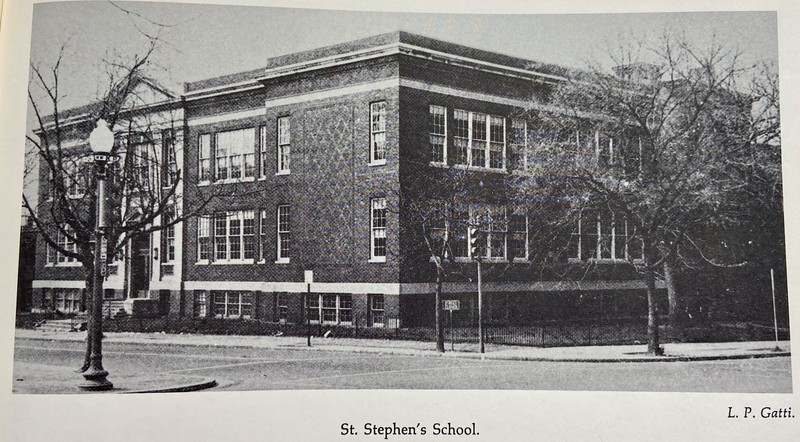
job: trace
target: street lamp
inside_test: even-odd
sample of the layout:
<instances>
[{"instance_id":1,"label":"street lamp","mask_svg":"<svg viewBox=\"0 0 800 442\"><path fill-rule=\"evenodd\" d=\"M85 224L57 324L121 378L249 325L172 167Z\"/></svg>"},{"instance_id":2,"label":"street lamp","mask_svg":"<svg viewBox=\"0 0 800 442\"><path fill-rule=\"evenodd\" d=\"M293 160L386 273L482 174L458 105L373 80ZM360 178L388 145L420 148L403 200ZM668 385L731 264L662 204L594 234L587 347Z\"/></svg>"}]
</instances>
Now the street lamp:
<instances>
[{"instance_id":1,"label":"street lamp","mask_svg":"<svg viewBox=\"0 0 800 442\"><path fill-rule=\"evenodd\" d=\"M93 155L97 187L96 196L96 220L93 280L93 287L88 324L88 338L90 349L90 366L83 374L85 381L78 386L83 391L98 391L109 390L113 388L113 384L106 379L109 373L102 368L102 329L103 273L102 269L106 261L106 250L104 246L104 232L106 225L105 192L106 168L114 142L114 136L105 120L99 119L94 130L90 133L89 142Z\"/></svg>"}]
</instances>

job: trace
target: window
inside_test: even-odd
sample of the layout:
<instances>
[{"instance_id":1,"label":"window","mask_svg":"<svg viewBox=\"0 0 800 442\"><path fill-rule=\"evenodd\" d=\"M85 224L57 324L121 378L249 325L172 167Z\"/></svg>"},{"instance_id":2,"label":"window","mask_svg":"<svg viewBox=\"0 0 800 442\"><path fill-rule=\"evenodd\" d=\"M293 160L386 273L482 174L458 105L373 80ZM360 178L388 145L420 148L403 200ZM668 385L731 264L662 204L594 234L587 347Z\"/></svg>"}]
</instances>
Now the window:
<instances>
[{"instance_id":1,"label":"window","mask_svg":"<svg viewBox=\"0 0 800 442\"><path fill-rule=\"evenodd\" d=\"M64 185L67 197L72 198L82 198L86 192L87 188L87 180L92 174L88 167L79 163L76 158L65 158L62 162L62 170Z\"/></svg>"},{"instance_id":2,"label":"window","mask_svg":"<svg viewBox=\"0 0 800 442\"><path fill-rule=\"evenodd\" d=\"M207 216L202 216L198 218L198 261L203 262L207 262L211 260L212 256L211 229L211 218Z\"/></svg>"},{"instance_id":3,"label":"window","mask_svg":"<svg viewBox=\"0 0 800 442\"><path fill-rule=\"evenodd\" d=\"M262 210L260 216L259 232L260 238L260 255L259 259L262 261L266 261L267 253L268 233L267 218L267 211Z\"/></svg>"},{"instance_id":4,"label":"window","mask_svg":"<svg viewBox=\"0 0 800 442\"><path fill-rule=\"evenodd\" d=\"M503 117L462 110L454 110L454 130L455 164L476 167L494 169L505 169L505 121Z\"/></svg>"},{"instance_id":5,"label":"window","mask_svg":"<svg viewBox=\"0 0 800 442\"><path fill-rule=\"evenodd\" d=\"M370 104L370 164L384 164L386 160L386 102L383 101Z\"/></svg>"},{"instance_id":6,"label":"window","mask_svg":"<svg viewBox=\"0 0 800 442\"><path fill-rule=\"evenodd\" d=\"M290 123L289 116L278 118L277 123L278 129L277 142L278 146L277 153L277 173L282 174L290 173L290 148L291 142Z\"/></svg>"},{"instance_id":7,"label":"window","mask_svg":"<svg viewBox=\"0 0 800 442\"><path fill-rule=\"evenodd\" d=\"M307 317L310 322L319 323L321 317L323 324L335 324L348 325L352 324L353 319L352 312L352 296L343 294L339 295L333 294L306 295Z\"/></svg>"},{"instance_id":8,"label":"window","mask_svg":"<svg viewBox=\"0 0 800 442\"><path fill-rule=\"evenodd\" d=\"M259 138L260 160L260 169L259 176L263 178L267 176L268 167L267 154L267 132L265 126L261 126L259 129Z\"/></svg>"},{"instance_id":9,"label":"window","mask_svg":"<svg viewBox=\"0 0 800 442\"><path fill-rule=\"evenodd\" d=\"M254 211L225 212L217 214L214 219L214 238L215 250L214 255L215 261L241 262L254 261L256 253L255 224Z\"/></svg>"},{"instance_id":10,"label":"window","mask_svg":"<svg viewBox=\"0 0 800 442\"><path fill-rule=\"evenodd\" d=\"M194 306L193 313L195 317L199 317L203 318L208 316L208 308L207 310L208 302L207 291L194 291Z\"/></svg>"},{"instance_id":11,"label":"window","mask_svg":"<svg viewBox=\"0 0 800 442\"><path fill-rule=\"evenodd\" d=\"M252 293L248 292L237 292L232 291L228 292L212 292L214 303L214 313L217 318L246 318L248 319L252 317Z\"/></svg>"},{"instance_id":12,"label":"window","mask_svg":"<svg viewBox=\"0 0 800 442\"><path fill-rule=\"evenodd\" d=\"M386 219L387 211L385 198L375 198L371 200L371 260L380 262L385 261L387 248L386 243Z\"/></svg>"},{"instance_id":13,"label":"window","mask_svg":"<svg viewBox=\"0 0 800 442\"><path fill-rule=\"evenodd\" d=\"M215 156L216 160L216 179L219 180L250 178L254 177L255 171L255 155L254 151L255 141L255 130L252 128L242 129L223 132L216 134Z\"/></svg>"},{"instance_id":14,"label":"window","mask_svg":"<svg viewBox=\"0 0 800 442\"><path fill-rule=\"evenodd\" d=\"M286 323L288 320L288 297L286 293L276 293L276 315L280 323Z\"/></svg>"},{"instance_id":15,"label":"window","mask_svg":"<svg viewBox=\"0 0 800 442\"><path fill-rule=\"evenodd\" d=\"M198 182L210 181L211 177L211 138L210 134L204 134L199 136L198 145Z\"/></svg>"},{"instance_id":16,"label":"window","mask_svg":"<svg viewBox=\"0 0 800 442\"><path fill-rule=\"evenodd\" d=\"M56 232L56 242L61 249L74 253L78 253L78 248L74 236L74 231L66 224L63 229ZM48 261L56 265L79 265L77 258L65 255L54 248L48 246Z\"/></svg>"},{"instance_id":17,"label":"window","mask_svg":"<svg viewBox=\"0 0 800 442\"><path fill-rule=\"evenodd\" d=\"M308 294L306 297L306 317L309 322L318 323L320 319L320 295L316 295Z\"/></svg>"},{"instance_id":18,"label":"window","mask_svg":"<svg viewBox=\"0 0 800 442\"><path fill-rule=\"evenodd\" d=\"M59 311L65 313L76 312L80 310L80 292L73 290L55 289L54 298L54 308Z\"/></svg>"},{"instance_id":19,"label":"window","mask_svg":"<svg viewBox=\"0 0 800 442\"><path fill-rule=\"evenodd\" d=\"M508 245L509 257L511 259L528 260L528 217L523 213L514 212L510 217L509 222L509 241Z\"/></svg>"},{"instance_id":20,"label":"window","mask_svg":"<svg viewBox=\"0 0 800 442\"><path fill-rule=\"evenodd\" d=\"M506 238L508 229L508 225L506 217L505 208L497 206L489 206L473 209L471 218L472 222L477 224L479 229L484 234L479 238L478 245L478 253L481 257L491 259L506 259Z\"/></svg>"},{"instance_id":21,"label":"window","mask_svg":"<svg viewBox=\"0 0 800 442\"><path fill-rule=\"evenodd\" d=\"M527 126L526 120L516 118L511 121L510 148L510 157L509 159L512 167L516 170L521 170L526 171L528 167Z\"/></svg>"},{"instance_id":22,"label":"window","mask_svg":"<svg viewBox=\"0 0 800 442\"><path fill-rule=\"evenodd\" d=\"M384 295L369 295L369 304L370 326L375 327L383 327L385 321L384 316L385 312L384 301Z\"/></svg>"},{"instance_id":23,"label":"window","mask_svg":"<svg viewBox=\"0 0 800 442\"><path fill-rule=\"evenodd\" d=\"M288 262L290 255L290 205L279 205L277 209L277 217L276 221L277 229L277 262Z\"/></svg>"},{"instance_id":24,"label":"window","mask_svg":"<svg viewBox=\"0 0 800 442\"><path fill-rule=\"evenodd\" d=\"M174 130L164 130L162 133L162 155L163 159L162 182L162 186L169 187L173 185L177 179L178 173L174 134Z\"/></svg>"},{"instance_id":25,"label":"window","mask_svg":"<svg viewBox=\"0 0 800 442\"><path fill-rule=\"evenodd\" d=\"M161 231L161 248L162 252L160 269L162 277L174 274L174 265L176 249L175 244L175 225L168 226L175 218L174 212L170 209L166 209L161 216L162 227L167 225Z\"/></svg>"},{"instance_id":26,"label":"window","mask_svg":"<svg viewBox=\"0 0 800 442\"><path fill-rule=\"evenodd\" d=\"M131 167L131 175L134 185L139 190L146 190L150 188L150 181L151 177L150 170L154 163L151 159L151 146L146 140L145 136L142 136L142 142L131 147L129 151L132 156L130 161Z\"/></svg>"},{"instance_id":27,"label":"window","mask_svg":"<svg viewBox=\"0 0 800 442\"><path fill-rule=\"evenodd\" d=\"M633 228L621 214L616 214L606 211L599 213L592 211L587 211L581 214L577 232L573 234L571 253L572 259L589 260L616 260L641 259L641 242L630 238L633 233Z\"/></svg>"},{"instance_id":28,"label":"window","mask_svg":"<svg viewBox=\"0 0 800 442\"><path fill-rule=\"evenodd\" d=\"M445 164L447 159L447 147L446 108L441 106L431 105L429 109L429 138L431 149L431 162L436 163Z\"/></svg>"},{"instance_id":29,"label":"window","mask_svg":"<svg viewBox=\"0 0 800 442\"><path fill-rule=\"evenodd\" d=\"M617 159L616 156L614 143L614 139L606 134L600 132L598 135L597 151L596 149L598 163L602 166L611 166L615 164Z\"/></svg>"}]
</instances>

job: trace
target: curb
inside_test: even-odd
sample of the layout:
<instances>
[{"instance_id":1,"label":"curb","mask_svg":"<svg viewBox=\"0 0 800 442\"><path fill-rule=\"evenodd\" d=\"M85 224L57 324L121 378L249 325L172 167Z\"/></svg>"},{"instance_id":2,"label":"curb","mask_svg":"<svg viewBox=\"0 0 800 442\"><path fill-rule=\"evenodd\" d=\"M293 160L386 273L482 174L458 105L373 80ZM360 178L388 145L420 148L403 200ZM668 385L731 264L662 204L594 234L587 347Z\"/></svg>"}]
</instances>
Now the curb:
<instances>
[{"instance_id":1,"label":"curb","mask_svg":"<svg viewBox=\"0 0 800 442\"><path fill-rule=\"evenodd\" d=\"M197 391L212 388L217 386L216 380L210 378L206 378L199 382L172 386L137 390L121 392L118 394L130 394L153 393L165 393L188 392Z\"/></svg>"}]
</instances>

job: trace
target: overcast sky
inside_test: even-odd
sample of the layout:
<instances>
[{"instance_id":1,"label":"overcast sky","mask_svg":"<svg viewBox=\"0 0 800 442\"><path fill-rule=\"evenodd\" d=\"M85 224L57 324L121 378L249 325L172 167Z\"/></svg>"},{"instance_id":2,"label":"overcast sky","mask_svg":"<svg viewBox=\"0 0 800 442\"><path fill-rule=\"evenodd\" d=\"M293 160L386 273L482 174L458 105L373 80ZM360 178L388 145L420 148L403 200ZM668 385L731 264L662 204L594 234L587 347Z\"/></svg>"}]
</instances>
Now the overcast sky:
<instances>
[{"instance_id":1,"label":"overcast sky","mask_svg":"<svg viewBox=\"0 0 800 442\"><path fill-rule=\"evenodd\" d=\"M168 45L161 49L155 60L160 69L156 77L166 85L176 87L185 82L261 67L268 57L342 42L396 30L404 30L456 43L544 62L579 67L591 58L602 58L605 49L632 35L656 37L666 29L682 32L702 46L714 37L743 51L748 60L777 61L777 20L774 12L548 15L481 15L362 12L277 8L156 3L118 3L133 14L127 13L105 2L37 3L33 15L32 59L46 65L54 61L62 44L69 41L64 59L61 89L65 96L62 107L82 104L96 97L103 71L102 59L113 52L125 55L142 51L147 43L134 26L153 32L157 29L135 13L155 22L171 25L164 38Z\"/></svg>"}]
</instances>

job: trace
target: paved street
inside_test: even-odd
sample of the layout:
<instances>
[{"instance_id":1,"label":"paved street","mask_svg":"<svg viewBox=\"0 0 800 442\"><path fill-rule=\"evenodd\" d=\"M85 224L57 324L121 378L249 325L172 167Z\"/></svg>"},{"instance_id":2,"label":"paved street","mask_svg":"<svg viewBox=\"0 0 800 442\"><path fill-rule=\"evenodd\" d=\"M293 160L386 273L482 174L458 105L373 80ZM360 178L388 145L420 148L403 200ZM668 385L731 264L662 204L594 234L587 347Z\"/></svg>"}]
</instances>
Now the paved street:
<instances>
[{"instance_id":1,"label":"paved street","mask_svg":"<svg viewBox=\"0 0 800 442\"><path fill-rule=\"evenodd\" d=\"M215 378L220 386L208 391L312 389L500 389L555 390L719 392L791 392L791 370L789 357L709 361L644 363L625 363L547 362L487 360L379 354L354 354L338 351L306 351L295 349L280 349L184 346L111 342L104 344L104 364L117 388L124 388L124 377L142 373L154 373ZM15 391L19 391L25 378L25 366L75 368L82 362L83 343L79 341L53 341L17 338L15 353ZM81 377L76 374L76 384Z\"/></svg>"}]
</instances>

